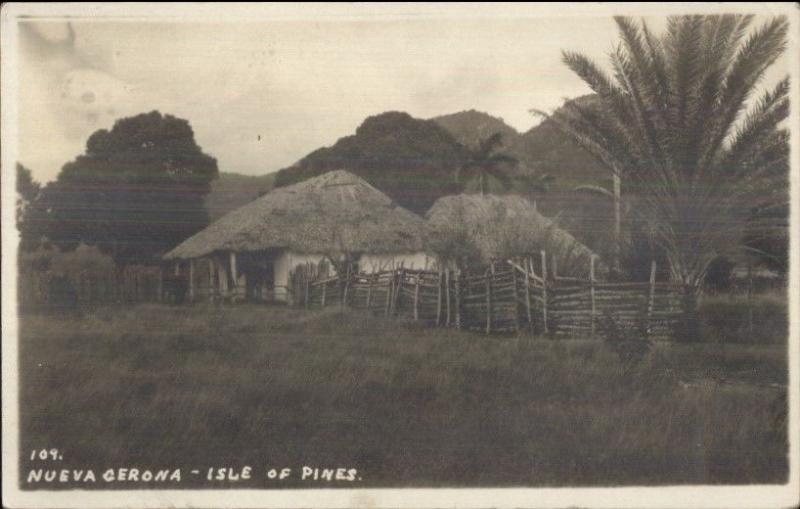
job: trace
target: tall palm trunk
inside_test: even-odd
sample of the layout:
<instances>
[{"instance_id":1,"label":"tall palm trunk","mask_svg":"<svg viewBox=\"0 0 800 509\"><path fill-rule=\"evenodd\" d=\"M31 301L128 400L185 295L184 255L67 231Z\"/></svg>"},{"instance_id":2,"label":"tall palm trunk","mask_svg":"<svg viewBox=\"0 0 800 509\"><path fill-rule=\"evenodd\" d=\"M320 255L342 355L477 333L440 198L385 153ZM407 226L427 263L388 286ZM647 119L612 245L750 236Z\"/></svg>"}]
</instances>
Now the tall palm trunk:
<instances>
[{"instance_id":1,"label":"tall palm trunk","mask_svg":"<svg viewBox=\"0 0 800 509\"><path fill-rule=\"evenodd\" d=\"M614 252L613 267L616 273L620 273L621 269L621 185L621 179L618 173L613 173L613 191L614 213L614 245L613 254Z\"/></svg>"}]
</instances>

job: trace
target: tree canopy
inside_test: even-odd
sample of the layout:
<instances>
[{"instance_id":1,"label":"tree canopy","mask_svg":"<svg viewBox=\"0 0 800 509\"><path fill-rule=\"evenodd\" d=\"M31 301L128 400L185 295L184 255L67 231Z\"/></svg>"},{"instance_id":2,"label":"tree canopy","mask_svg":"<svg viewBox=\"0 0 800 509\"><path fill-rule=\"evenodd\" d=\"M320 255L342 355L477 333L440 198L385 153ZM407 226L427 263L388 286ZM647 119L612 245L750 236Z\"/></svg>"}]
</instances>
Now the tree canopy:
<instances>
[{"instance_id":1,"label":"tree canopy","mask_svg":"<svg viewBox=\"0 0 800 509\"><path fill-rule=\"evenodd\" d=\"M134 262L147 263L209 224L203 201L218 173L217 160L203 152L197 144L188 121L154 111L116 121L111 130L98 130L88 138L84 154L64 165L56 180L43 189L31 214L29 233L44 236L63 248L75 247L81 242L96 246L113 257L118 264Z\"/></svg>"},{"instance_id":2,"label":"tree canopy","mask_svg":"<svg viewBox=\"0 0 800 509\"><path fill-rule=\"evenodd\" d=\"M468 150L457 142L450 133L433 121L417 119L403 112L387 112L366 118L353 135L341 138L333 146L317 149L291 167L280 170L276 175L275 187L289 185L333 170L344 169L361 177L405 208L420 214L425 212L436 199L458 191L452 175L468 158Z\"/></svg>"},{"instance_id":3,"label":"tree canopy","mask_svg":"<svg viewBox=\"0 0 800 509\"><path fill-rule=\"evenodd\" d=\"M32 211L41 192L41 185L33 179L30 169L19 163L16 163L16 190L17 194L16 207L16 223L21 239L21 247L26 250L36 245L38 239L30 235Z\"/></svg>"}]
</instances>

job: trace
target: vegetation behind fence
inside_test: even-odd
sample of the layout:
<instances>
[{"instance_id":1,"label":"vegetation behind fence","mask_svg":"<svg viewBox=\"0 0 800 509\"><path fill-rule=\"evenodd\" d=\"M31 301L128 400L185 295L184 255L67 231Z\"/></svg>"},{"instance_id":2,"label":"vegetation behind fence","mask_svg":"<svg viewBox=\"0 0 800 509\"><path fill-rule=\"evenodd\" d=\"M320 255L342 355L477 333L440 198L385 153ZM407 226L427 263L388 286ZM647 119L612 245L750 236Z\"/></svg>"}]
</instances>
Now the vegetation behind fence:
<instances>
[{"instance_id":1,"label":"vegetation behind fence","mask_svg":"<svg viewBox=\"0 0 800 509\"><path fill-rule=\"evenodd\" d=\"M110 270L102 271L92 270L68 272L50 271L29 271L20 273L18 286L19 290L19 302L22 309L60 308L81 305L89 305L113 303L157 302L162 291L162 279L159 267L129 266L122 270Z\"/></svg>"}]
</instances>

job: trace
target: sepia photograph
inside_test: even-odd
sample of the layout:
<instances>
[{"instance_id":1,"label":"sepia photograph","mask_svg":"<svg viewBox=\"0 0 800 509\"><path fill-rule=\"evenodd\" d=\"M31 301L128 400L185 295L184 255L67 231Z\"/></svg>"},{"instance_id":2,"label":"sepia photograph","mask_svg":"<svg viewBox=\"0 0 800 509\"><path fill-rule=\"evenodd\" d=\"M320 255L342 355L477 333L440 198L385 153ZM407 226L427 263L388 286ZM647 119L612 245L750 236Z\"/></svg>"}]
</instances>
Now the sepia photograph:
<instances>
[{"instance_id":1,"label":"sepia photograph","mask_svg":"<svg viewBox=\"0 0 800 509\"><path fill-rule=\"evenodd\" d=\"M800 504L798 449L798 233L800 12L796 3L575 4L322 3L312 4L3 4L2 13L3 506L12 508L111 507L790 507Z\"/></svg>"}]
</instances>

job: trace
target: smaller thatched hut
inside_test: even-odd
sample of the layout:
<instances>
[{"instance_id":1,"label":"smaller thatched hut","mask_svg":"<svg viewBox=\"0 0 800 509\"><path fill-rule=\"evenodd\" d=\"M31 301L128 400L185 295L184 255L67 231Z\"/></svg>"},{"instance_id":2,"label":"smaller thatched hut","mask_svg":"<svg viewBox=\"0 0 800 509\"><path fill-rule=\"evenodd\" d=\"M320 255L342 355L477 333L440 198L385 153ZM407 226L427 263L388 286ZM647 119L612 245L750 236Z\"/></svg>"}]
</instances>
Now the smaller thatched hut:
<instances>
[{"instance_id":1,"label":"smaller thatched hut","mask_svg":"<svg viewBox=\"0 0 800 509\"><path fill-rule=\"evenodd\" d=\"M553 221L540 214L528 200L516 195L494 195L462 194L443 197L436 201L426 214L428 230L427 247L445 264L461 263L464 259L471 263L489 263L493 260L503 260L520 256L528 256L545 250L550 260L555 260L561 275L588 275L591 257L595 254Z\"/></svg>"},{"instance_id":2,"label":"smaller thatched hut","mask_svg":"<svg viewBox=\"0 0 800 509\"><path fill-rule=\"evenodd\" d=\"M340 169L293 185L275 189L262 197L224 216L165 255L165 259L173 262L179 271L188 271L191 298L205 290L215 295L283 301L291 300L290 275L299 267L325 270L332 274L345 263L355 270L371 272L400 266L424 268L429 259L423 251L424 221L420 217L397 205L387 196L359 177Z\"/></svg>"}]
</instances>

